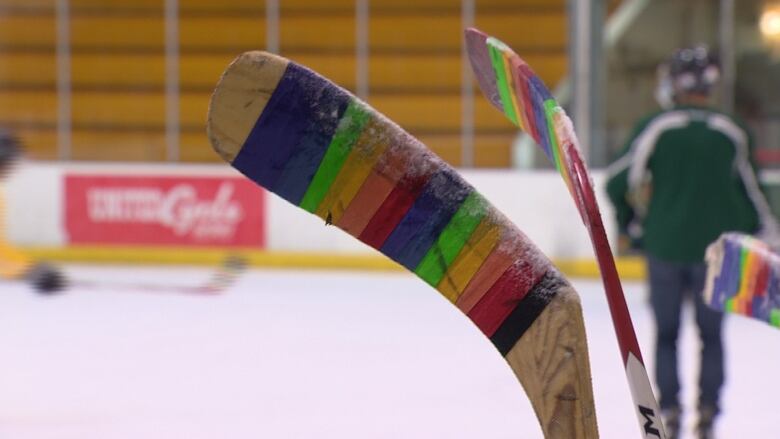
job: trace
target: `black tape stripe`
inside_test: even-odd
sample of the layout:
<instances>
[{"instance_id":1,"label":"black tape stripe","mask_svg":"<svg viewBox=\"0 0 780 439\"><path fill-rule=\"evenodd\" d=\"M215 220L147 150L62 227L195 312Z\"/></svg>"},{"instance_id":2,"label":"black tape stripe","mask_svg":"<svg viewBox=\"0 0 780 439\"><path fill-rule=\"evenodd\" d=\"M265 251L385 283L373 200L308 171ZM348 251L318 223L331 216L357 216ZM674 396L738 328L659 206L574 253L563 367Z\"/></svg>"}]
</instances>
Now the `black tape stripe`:
<instances>
[{"instance_id":1,"label":"black tape stripe","mask_svg":"<svg viewBox=\"0 0 780 439\"><path fill-rule=\"evenodd\" d=\"M562 287L568 286L568 284L557 270L551 268L519 303L490 339L502 355L506 355L514 346L545 308L556 296Z\"/></svg>"}]
</instances>

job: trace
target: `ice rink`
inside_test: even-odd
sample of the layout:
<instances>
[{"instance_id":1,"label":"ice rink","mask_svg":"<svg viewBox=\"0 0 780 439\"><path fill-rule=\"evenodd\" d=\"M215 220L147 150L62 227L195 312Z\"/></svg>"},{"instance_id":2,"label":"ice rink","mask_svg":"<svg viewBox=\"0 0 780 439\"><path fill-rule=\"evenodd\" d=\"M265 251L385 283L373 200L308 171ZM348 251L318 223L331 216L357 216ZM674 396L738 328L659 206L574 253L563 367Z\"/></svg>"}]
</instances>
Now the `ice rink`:
<instances>
[{"instance_id":1,"label":"ice rink","mask_svg":"<svg viewBox=\"0 0 780 439\"><path fill-rule=\"evenodd\" d=\"M420 280L407 273L388 273L254 270L246 273L230 291L211 297L103 289L78 290L54 297L38 297L22 285L0 285L0 439L262 438L277 439L417 438L465 439L540 438L542 433L521 387L492 345L463 315ZM780 438L777 422L780 393L780 331L746 318L731 315L726 324L728 381L724 396L724 414L718 427L719 439ZM589 342L599 426L602 438L640 438L603 291L597 280L573 280L583 302ZM168 285L197 285L212 271L206 268L146 268L69 266L72 278L111 282L141 282ZM649 370L653 371L650 341L652 326L642 284L627 283L626 294ZM695 383L696 334L688 324L681 348L686 383ZM694 389L685 389L689 409L694 404ZM687 417L686 428L692 429L693 418Z\"/></svg>"}]
</instances>

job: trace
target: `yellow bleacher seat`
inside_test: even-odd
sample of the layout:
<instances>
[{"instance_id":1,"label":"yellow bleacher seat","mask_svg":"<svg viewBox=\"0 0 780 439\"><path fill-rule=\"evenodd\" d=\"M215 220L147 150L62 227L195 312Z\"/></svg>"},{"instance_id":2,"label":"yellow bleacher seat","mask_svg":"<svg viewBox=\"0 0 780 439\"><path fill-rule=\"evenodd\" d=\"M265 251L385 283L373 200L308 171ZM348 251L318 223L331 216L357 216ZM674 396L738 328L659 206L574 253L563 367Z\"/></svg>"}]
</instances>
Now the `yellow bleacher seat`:
<instances>
[{"instance_id":1,"label":"yellow bleacher seat","mask_svg":"<svg viewBox=\"0 0 780 439\"><path fill-rule=\"evenodd\" d=\"M288 16L282 15L280 21L280 45L282 49L282 54L289 50L296 50L305 49L309 51L316 49L322 49L325 53L336 51L353 51L355 46L355 21L353 13L342 13L344 14L328 15L324 18L318 14L297 14Z\"/></svg>"},{"instance_id":2,"label":"yellow bleacher seat","mask_svg":"<svg viewBox=\"0 0 780 439\"><path fill-rule=\"evenodd\" d=\"M73 130L71 138L72 159L76 160L95 161L103 160L110 161L160 161L165 159L165 133L160 131L146 132L121 132L85 130ZM58 159L57 140L57 132L53 129L40 129L22 128L17 130L17 134L24 143L27 154L38 160L54 160Z\"/></svg>"},{"instance_id":3,"label":"yellow bleacher seat","mask_svg":"<svg viewBox=\"0 0 780 439\"><path fill-rule=\"evenodd\" d=\"M179 29L180 33L179 37L182 51L195 50L212 50L216 49L238 53L248 50L265 47L266 41L265 18L261 15L243 15L215 16L207 15L185 16L180 17Z\"/></svg>"},{"instance_id":4,"label":"yellow bleacher seat","mask_svg":"<svg viewBox=\"0 0 780 439\"><path fill-rule=\"evenodd\" d=\"M43 48L47 48L54 49L56 40L56 24L54 15L20 15L0 14L0 46L5 47L34 51Z\"/></svg>"},{"instance_id":5,"label":"yellow bleacher seat","mask_svg":"<svg viewBox=\"0 0 780 439\"><path fill-rule=\"evenodd\" d=\"M56 82L56 57L54 53L28 52L10 52L4 53L0 52L0 84L9 87L21 85L48 87L53 86Z\"/></svg>"},{"instance_id":6,"label":"yellow bleacher seat","mask_svg":"<svg viewBox=\"0 0 780 439\"><path fill-rule=\"evenodd\" d=\"M50 125L56 123L57 109L57 94L51 91L19 90L4 90L0 89L0 125L11 123L12 124L46 124Z\"/></svg>"},{"instance_id":7,"label":"yellow bleacher seat","mask_svg":"<svg viewBox=\"0 0 780 439\"><path fill-rule=\"evenodd\" d=\"M445 131L456 132L460 130L462 113L461 98L459 94L434 95L430 94L411 95L401 94L389 94L385 95L369 96L369 103L401 126L408 130L425 131ZM475 96L480 99L474 99L475 113L475 127L479 130L505 130L510 127L501 114L485 99Z\"/></svg>"},{"instance_id":8,"label":"yellow bleacher seat","mask_svg":"<svg viewBox=\"0 0 780 439\"><path fill-rule=\"evenodd\" d=\"M372 49L407 51L424 51L428 53L445 50L456 52L461 49L463 36L462 20L459 13L450 13L433 18L426 15L410 14L389 14L385 16L372 17L369 38ZM532 47L538 50L559 50L565 47L566 42L565 23L560 12L543 10L534 12L519 14L494 13L479 15L476 19L476 25L483 30L494 35L500 36L502 40L514 47Z\"/></svg>"}]
</instances>

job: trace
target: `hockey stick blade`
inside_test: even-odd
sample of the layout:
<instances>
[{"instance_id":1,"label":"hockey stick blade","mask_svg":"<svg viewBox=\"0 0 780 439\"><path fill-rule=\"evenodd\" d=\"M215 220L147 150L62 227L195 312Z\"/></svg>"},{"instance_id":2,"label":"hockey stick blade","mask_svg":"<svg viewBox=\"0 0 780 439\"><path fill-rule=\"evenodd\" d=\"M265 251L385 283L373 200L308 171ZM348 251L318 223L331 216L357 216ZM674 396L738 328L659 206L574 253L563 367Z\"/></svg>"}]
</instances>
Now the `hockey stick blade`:
<instances>
[{"instance_id":1,"label":"hockey stick blade","mask_svg":"<svg viewBox=\"0 0 780 439\"><path fill-rule=\"evenodd\" d=\"M514 124L532 136L560 173L576 205L590 236L599 266L616 334L643 438L666 438L659 416L660 413L642 357L615 265L587 168L580 156L577 139L571 121L541 80L523 60L504 43L474 28L470 28L465 31L466 48L474 74L485 96Z\"/></svg>"},{"instance_id":2,"label":"hockey stick blade","mask_svg":"<svg viewBox=\"0 0 780 439\"><path fill-rule=\"evenodd\" d=\"M68 281L68 289L123 291L168 294L185 294L209 296L219 294L229 289L237 280L245 270L247 266L246 260L240 256L232 255L224 259L207 281L199 285L158 284L141 282L136 283L128 282L128 283L109 281L75 280Z\"/></svg>"},{"instance_id":3,"label":"hockey stick blade","mask_svg":"<svg viewBox=\"0 0 780 439\"><path fill-rule=\"evenodd\" d=\"M713 309L741 315L765 322L780 329L780 254L774 252L768 244L746 234L732 232L722 234L717 241L711 244L706 250L707 276L703 297L705 303Z\"/></svg>"},{"instance_id":4,"label":"hockey stick blade","mask_svg":"<svg viewBox=\"0 0 780 439\"><path fill-rule=\"evenodd\" d=\"M247 52L232 62L222 76L209 103L208 134L216 152L247 177L291 203L341 229L393 259L440 292L481 330L505 359L527 393L546 438L593 438L598 437L584 327L579 297L548 259L514 226L452 168L396 124L341 87L293 61L266 52ZM323 228L323 233L331 233L332 228Z\"/></svg>"}]
</instances>

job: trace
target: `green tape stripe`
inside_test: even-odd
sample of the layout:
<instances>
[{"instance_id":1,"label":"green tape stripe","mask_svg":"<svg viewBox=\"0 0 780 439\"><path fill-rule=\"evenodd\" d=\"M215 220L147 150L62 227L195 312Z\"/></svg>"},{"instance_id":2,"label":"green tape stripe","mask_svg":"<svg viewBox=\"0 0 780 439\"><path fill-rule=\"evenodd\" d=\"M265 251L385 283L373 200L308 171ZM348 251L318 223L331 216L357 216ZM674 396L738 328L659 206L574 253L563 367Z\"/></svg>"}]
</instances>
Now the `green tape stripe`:
<instances>
[{"instance_id":1,"label":"green tape stripe","mask_svg":"<svg viewBox=\"0 0 780 439\"><path fill-rule=\"evenodd\" d=\"M486 213L486 204L483 198L476 192L472 192L466 199L418 265L415 270L416 274L433 287L437 286L445 274L448 268L461 251L472 234L482 220Z\"/></svg>"},{"instance_id":2,"label":"green tape stripe","mask_svg":"<svg viewBox=\"0 0 780 439\"><path fill-rule=\"evenodd\" d=\"M773 309L772 311L771 309L770 319L770 323L774 326L780 328L780 309Z\"/></svg>"},{"instance_id":3,"label":"green tape stripe","mask_svg":"<svg viewBox=\"0 0 780 439\"><path fill-rule=\"evenodd\" d=\"M313 178L299 206L313 214L324 198L345 162L369 118L368 108L353 99L348 106L341 120L316 173Z\"/></svg>"},{"instance_id":4,"label":"green tape stripe","mask_svg":"<svg viewBox=\"0 0 780 439\"><path fill-rule=\"evenodd\" d=\"M728 312L732 312L732 314L735 310L735 302L733 298L730 298L725 301L724 306L724 310Z\"/></svg>"},{"instance_id":5,"label":"green tape stripe","mask_svg":"<svg viewBox=\"0 0 780 439\"><path fill-rule=\"evenodd\" d=\"M743 281L743 279L746 275L745 271L746 269L747 261L749 252L746 248L742 248L740 252L740 260L739 264L740 264L739 268L740 278L740 284L738 287L740 287L741 289L741 285Z\"/></svg>"},{"instance_id":6,"label":"green tape stripe","mask_svg":"<svg viewBox=\"0 0 780 439\"><path fill-rule=\"evenodd\" d=\"M511 97L510 93L512 93L506 73L503 56L500 48L505 45L492 37L487 40L491 62L497 79L497 87L504 112L507 116L515 125L519 125Z\"/></svg>"},{"instance_id":7,"label":"green tape stripe","mask_svg":"<svg viewBox=\"0 0 780 439\"><path fill-rule=\"evenodd\" d=\"M557 170L561 172L562 166L560 152L560 148L554 128L554 117L555 110L558 105L554 99L547 99L544 103L544 108L551 151L553 156L553 160Z\"/></svg>"}]
</instances>

